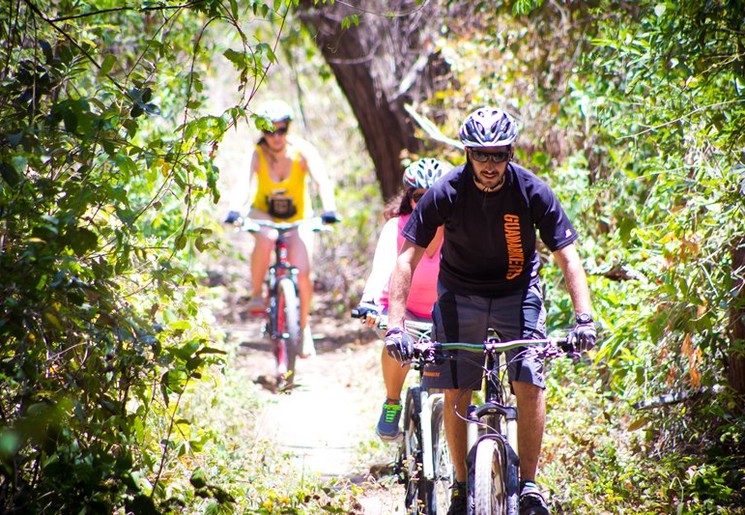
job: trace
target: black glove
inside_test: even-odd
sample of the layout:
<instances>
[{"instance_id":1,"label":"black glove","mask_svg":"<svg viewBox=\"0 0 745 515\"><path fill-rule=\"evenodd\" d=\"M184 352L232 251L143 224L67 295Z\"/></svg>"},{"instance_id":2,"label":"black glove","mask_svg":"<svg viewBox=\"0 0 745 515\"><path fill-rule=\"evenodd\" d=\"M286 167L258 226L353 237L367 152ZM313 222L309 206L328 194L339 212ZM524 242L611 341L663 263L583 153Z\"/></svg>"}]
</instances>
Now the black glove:
<instances>
[{"instance_id":1,"label":"black glove","mask_svg":"<svg viewBox=\"0 0 745 515\"><path fill-rule=\"evenodd\" d=\"M379 314L376 305L370 302L361 301L356 309L356 313L359 318L364 319L369 316L378 318Z\"/></svg>"},{"instance_id":2,"label":"black glove","mask_svg":"<svg viewBox=\"0 0 745 515\"><path fill-rule=\"evenodd\" d=\"M589 315L583 314L577 316L577 323L572 331L567 336L568 343L572 344L578 352L587 351L593 348L597 339L597 333L594 321L592 319Z\"/></svg>"},{"instance_id":3,"label":"black glove","mask_svg":"<svg viewBox=\"0 0 745 515\"><path fill-rule=\"evenodd\" d=\"M414 339L401 328L396 327L388 330L385 337L384 341L387 353L399 362L404 362L410 360L413 356L413 349Z\"/></svg>"},{"instance_id":4,"label":"black glove","mask_svg":"<svg viewBox=\"0 0 745 515\"><path fill-rule=\"evenodd\" d=\"M236 211L229 211L229 212L224 222L224 223L229 224L233 224L241 218L240 212Z\"/></svg>"},{"instance_id":5,"label":"black glove","mask_svg":"<svg viewBox=\"0 0 745 515\"><path fill-rule=\"evenodd\" d=\"M327 224L331 224L336 223L341 221L341 220L334 211L325 211L320 216L322 223Z\"/></svg>"}]
</instances>

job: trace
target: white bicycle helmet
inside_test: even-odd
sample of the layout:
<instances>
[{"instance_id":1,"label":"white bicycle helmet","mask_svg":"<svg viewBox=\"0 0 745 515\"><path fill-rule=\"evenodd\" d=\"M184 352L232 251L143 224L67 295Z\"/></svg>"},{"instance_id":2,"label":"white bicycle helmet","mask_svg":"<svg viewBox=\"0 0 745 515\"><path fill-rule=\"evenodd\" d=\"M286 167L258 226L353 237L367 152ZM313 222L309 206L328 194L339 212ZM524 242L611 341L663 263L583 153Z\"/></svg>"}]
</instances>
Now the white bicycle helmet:
<instances>
[{"instance_id":1,"label":"white bicycle helmet","mask_svg":"<svg viewBox=\"0 0 745 515\"><path fill-rule=\"evenodd\" d=\"M257 112L258 115L265 117L272 121L272 123L283 122L290 122L293 118L293 110L286 102L279 100L272 100L263 104Z\"/></svg>"},{"instance_id":2,"label":"white bicycle helmet","mask_svg":"<svg viewBox=\"0 0 745 515\"><path fill-rule=\"evenodd\" d=\"M406 187L428 189L444 174L448 167L445 163L433 158L422 158L410 164L405 170L403 177L403 182Z\"/></svg>"},{"instance_id":3,"label":"white bicycle helmet","mask_svg":"<svg viewBox=\"0 0 745 515\"><path fill-rule=\"evenodd\" d=\"M516 120L508 113L500 109L488 107L482 107L471 113L462 124L459 133L460 139L464 146L468 148L507 146L512 144L518 136L518 129Z\"/></svg>"}]
</instances>

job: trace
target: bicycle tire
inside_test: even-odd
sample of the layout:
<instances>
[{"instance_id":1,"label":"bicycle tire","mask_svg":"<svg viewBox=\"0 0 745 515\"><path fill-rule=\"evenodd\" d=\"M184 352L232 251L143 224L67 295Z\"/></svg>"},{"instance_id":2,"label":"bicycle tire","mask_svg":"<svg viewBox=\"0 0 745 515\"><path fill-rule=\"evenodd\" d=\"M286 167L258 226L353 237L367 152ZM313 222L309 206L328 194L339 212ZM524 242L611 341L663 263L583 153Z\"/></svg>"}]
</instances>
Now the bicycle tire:
<instances>
[{"instance_id":1,"label":"bicycle tire","mask_svg":"<svg viewBox=\"0 0 745 515\"><path fill-rule=\"evenodd\" d=\"M472 450L471 466L469 468L469 506L473 506L473 515L508 515L508 493L507 488L508 480L506 476L509 472L506 465L505 442L502 438L487 437L479 440Z\"/></svg>"},{"instance_id":2,"label":"bicycle tire","mask_svg":"<svg viewBox=\"0 0 745 515\"><path fill-rule=\"evenodd\" d=\"M404 414L404 429L401 455L403 462L401 466L402 473L405 484L405 506L407 514L415 514L426 513L428 487L431 491L431 483L426 480L423 473L423 464L422 435L420 423L421 403L421 387L413 386L407 390Z\"/></svg>"},{"instance_id":3,"label":"bicycle tire","mask_svg":"<svg viewBox=\"0 0 745 515\"><path fill-rule=\"evenodd\" d=\"M432 452L434 476L431 489L428 489L427 509L429 515L446 514L450 505L451 488L454 477L452 462L444 430L444 399L440 397L433 403L431 420L432 436Z\"/></svg>"},{"instance_id":4,"label":"bicycle tire","mask_svg":"<svg viewBox=\"0 0 745 515\"><path fill-rule=\"evenodd\" d=\"M301 342L300 317L299 299L295 283L289 278L281 278L277 284L277 332L275 336L278 349L277 356L277 377L278 385L282 390L294 386L295 374L295 365Z\"/></svg>"}]
</instances>

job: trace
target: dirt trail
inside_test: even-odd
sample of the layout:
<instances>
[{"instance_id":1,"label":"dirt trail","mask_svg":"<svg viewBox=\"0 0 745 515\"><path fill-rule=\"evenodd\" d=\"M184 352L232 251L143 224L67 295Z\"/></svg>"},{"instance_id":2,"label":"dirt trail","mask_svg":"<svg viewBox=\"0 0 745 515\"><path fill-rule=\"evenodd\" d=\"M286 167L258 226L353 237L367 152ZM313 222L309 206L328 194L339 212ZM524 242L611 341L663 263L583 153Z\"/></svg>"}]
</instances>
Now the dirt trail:
<instances>
[{"instance_id":1,"label":"dirt trail","mask_svg":"<svg viewBox=\"0 0 745 515\"><path fill-rule=\"evenodd\" d=\"M248 261L253 245L253 239L248 233L228 233L226 244L232 247L218 261L210 264L213 284L224 286L223 305L216 314L218 321L232 343L239 348L237 364L249 379L263 386L259 391L264 409L259 418L260 433L278 444L279 449L288 453L305 478L315 475L321 478L348 480L362 487L365 492L358 498L366 515L386 515L405 512L403 504L403 488L390 473L390 465L396 454L395 444L381 444L374 431L381 403L385 394L380 373L380 344L371 330L362 326L347 313L337 314L337 304L324 291L317 291L314 296L311 324L318 355L297 361L296 386L290 394L277 394L273 387L274 361L269 341L261 332L265 319L246 316L243 299L248 293Z\"/></svg>"},{"instance_id":2,"label":"dirt trail","mask_svg":"<svg viewBox=\"0 0 745 515\"><path fill-rule=\"evenodd\" d=\"M278 443L279 449L291 455L295 464L304 476L315 475L325 479L337 478L349 480L363 487L365 492L360 499L365 514L374 515L404 513L402 488L390 474L389 465L395 454L395 445L379 445L374 431L382 390L379 368L380 348L371 331L361 327L357 321L315 314L312 323L317 352L315 357L298 360L296 386L290 394L274 393L272 377L274 365L269 343L261 334L262 320L246 319L225 327L230 339L239 345L238 366L246 370L249 378L262 385L261 395L266 407L258 421L262 434Z\"/></svg>"}]
</instances>

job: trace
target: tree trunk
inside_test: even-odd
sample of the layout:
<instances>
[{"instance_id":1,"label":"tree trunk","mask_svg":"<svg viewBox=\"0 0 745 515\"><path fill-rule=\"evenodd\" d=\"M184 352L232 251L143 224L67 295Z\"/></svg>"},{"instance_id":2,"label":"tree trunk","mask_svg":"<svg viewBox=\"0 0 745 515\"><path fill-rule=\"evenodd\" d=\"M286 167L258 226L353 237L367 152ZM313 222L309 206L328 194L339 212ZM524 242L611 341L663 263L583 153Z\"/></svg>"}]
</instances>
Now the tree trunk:
<instances>
[{"instance_id":1,"label":"tree trunk","mask_svg":"<svg viewBox=\"0 0 745 515\"><path fill-rule=\"evenodd\" d=\"M732 265L733 275L736 279L733 285L738 293L730 312L732 342L735 350L730 353L729 359L728 378L730 386L740 395L745 395L745 353L741 350L745 342L745 281L742 277L745 270L745 239L742 239L732 252Z\"/></svg>"},{"instance_id":2,"label":"tree trunk","mask_svg":"<svg viewBox=\"0 0 745 515\"><path fill-rule=\"evenodd\" d=\"M419 101L430 96L435 89L435 82L448 74L449 68L442 57L434 49L433 39L440 25L436 2L429 2L419 5L413 0L356 0L352 2L314 5L313 0L302 0L299 6L299 14L303 23L315 33L315 40L357 118L367 149L376 168L376 173L384 199L388 200L399 191L403 172L400 160L406 152L417 153L422 151L422 143L415 136L415 127L403 107L407 103ZM359 24L343 29L342 22L354 15L358 16Z\"/></svg>"}]
</instances>

